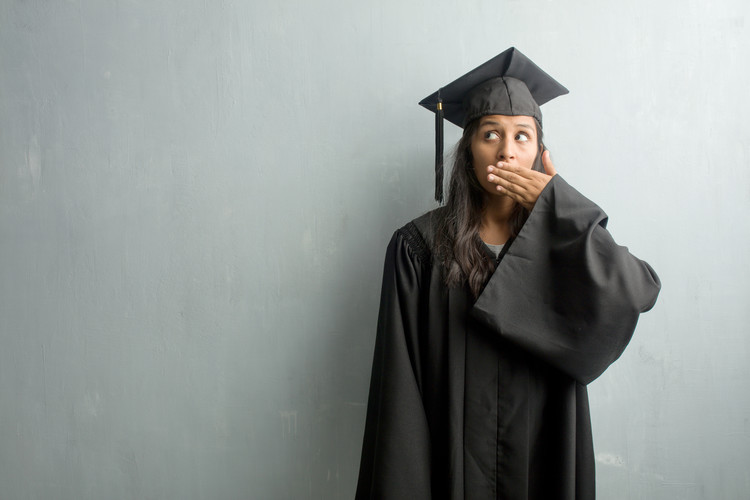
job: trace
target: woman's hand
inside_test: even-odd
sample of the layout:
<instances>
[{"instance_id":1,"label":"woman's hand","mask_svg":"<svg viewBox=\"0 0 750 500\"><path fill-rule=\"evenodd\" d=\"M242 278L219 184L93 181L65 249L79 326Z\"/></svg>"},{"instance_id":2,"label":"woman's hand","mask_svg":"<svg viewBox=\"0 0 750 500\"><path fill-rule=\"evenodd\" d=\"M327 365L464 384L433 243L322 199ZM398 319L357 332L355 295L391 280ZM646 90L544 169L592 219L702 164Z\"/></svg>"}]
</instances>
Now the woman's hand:
<instances>
[{"instance_id":1,"label":"woman's hand","mask_svg":"<svg viewBox=\"0 0 750 500\"><path fill-rule=\"evenodd\" d=\"M549 150L544 150L542 157L542 162L546 174L527 168L515 166L502 162L487 167L488 180L496 185L497 191L508 196L529 210L533 208L540 194L550 180L557 172L551 161Z\"/></svg>"}]
</instances>

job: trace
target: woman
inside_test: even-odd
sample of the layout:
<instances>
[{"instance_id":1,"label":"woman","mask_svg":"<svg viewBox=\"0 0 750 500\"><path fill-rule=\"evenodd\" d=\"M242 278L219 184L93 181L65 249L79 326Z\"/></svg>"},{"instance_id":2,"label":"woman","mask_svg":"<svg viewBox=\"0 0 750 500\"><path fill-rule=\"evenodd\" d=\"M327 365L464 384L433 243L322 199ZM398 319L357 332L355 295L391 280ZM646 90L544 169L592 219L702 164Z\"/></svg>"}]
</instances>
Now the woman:
<instances>
[{"instance_id":1,"label":"woman","mask_svg":"<svg viewBox=\"0 0 750 500\"><path fill-rule=\"evenodd\" d=\"M387 251L357 498L386 499L594 499L594 457L586 386L620 356L631 337L640 313L653 307L661 284L651 267L614 242L606 229L607 214L568 185L557 173L542 142L542 120L539 105L568 91L512 47L419 103L436 112L438 153L436 198L442 198L442 116L465 129L457 148L446 205L415 220L395 232Z\"/></svg>"}]
</instances>

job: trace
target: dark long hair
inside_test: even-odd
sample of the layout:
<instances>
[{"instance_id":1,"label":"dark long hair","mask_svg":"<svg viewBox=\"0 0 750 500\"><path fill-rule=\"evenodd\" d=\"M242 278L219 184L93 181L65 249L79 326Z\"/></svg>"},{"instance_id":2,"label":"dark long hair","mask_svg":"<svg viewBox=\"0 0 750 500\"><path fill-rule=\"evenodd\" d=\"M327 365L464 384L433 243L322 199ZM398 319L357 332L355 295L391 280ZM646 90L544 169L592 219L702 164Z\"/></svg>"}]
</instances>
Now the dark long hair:
<instances>
[{"instance_id":1,"label":"dark long hair","mask_svg":"<svg viewBox=\"0 0 750 500\"><path fill-rule=\"evenodd\" d=\"M439 223L436 238L436 256L443 268L443 276L446 286L468 285L474 298L478 297L485 284L495 269L495 262L488 254L479 235L486 193L477 179L475 174L471 149L472 140L479 127L479 117L465 126L463 134L454 151L454 162L449 184L446 205ZM516 202L510 217L511 239L518 234L529 215L528 210ZM539 145L539 152L534 164L534 170L541 170L542 132L540 124L535 120Z\"/></svg>"}]
</instances>

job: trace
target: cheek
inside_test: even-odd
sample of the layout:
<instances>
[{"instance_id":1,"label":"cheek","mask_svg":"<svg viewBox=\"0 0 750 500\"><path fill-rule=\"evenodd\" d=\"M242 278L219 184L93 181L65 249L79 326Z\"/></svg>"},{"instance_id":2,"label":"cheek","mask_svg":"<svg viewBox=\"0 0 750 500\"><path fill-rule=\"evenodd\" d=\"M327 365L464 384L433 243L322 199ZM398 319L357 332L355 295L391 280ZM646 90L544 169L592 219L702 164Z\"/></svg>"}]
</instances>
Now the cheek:
<instances>
[{"instance_id":1,"label":"cheek","mask_svg":"<svg viewBox=\"0 0 750 500\"><path fill-rule=\"evenodd\" d=\"M487 166L493 162L491 160L485 161L474 156L473 169L474 174L480 186L486 191L493 193L495 192L495 185L488 180Z\"/></svg>"},{"instance_id":2,"label":"cheek","mask_svg":"<svg viewBox=\"0 0 750 500\"><path fill-rule=\"evenodd\" d=\"M475 176L480 183L488 182L487 179L486 166L482 167L477 164L475 159L473 169Z\"/></svg>"},{"instance_id":3,"label":"cheek","mask_svg":"<svg viewBox=\"0 0 750 500\"><path fill-rule=\"evenodd\" d=\"M529 147L524 150L523 158L519 158L521 166L527 168L532 168L538 155L538 149L534 147Z\"/></svg>"},{"instance_id":4,"label":"cheek","mask_svg":"<svg viewBox=\"0 0 750 500\"><path fill-rule=\"evenodd\" d=\"M491 164L492 160L488 158L487 152L484 150L487 148L483 148L473 145L471 149L472 153L473 170L477 178L481 183L486 181L487 174L486 170L487 166Z\"/></svg>"},{"instance_id":5,"label":"cheek","mask_svg":"<svg viewBox=\"0 0 750 500\"><path fill-rule=\"evenodd\" d=\"M474 143L471 148L475 170L482 167L482 169L495 162L496 149L480 143Z\"/></svg>"}]
</instances>

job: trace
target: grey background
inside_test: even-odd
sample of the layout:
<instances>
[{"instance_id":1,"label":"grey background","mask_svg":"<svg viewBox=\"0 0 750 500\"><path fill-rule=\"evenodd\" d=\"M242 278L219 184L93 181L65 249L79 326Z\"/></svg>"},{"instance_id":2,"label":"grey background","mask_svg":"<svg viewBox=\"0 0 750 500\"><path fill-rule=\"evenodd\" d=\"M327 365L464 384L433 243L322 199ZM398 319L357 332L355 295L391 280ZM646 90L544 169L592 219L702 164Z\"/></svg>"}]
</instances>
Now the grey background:
<instances>
[{"instance_id":1,"label":"grey background","mask_svg":"<svg viewBox=\"0 0 750 500\"><path fill-rule=\"evenodd\" d=\"M624 357L590 387L597 459L598 490L600 499L749 499L750 481L749 299L750 189L748 130L749 4L741 1L505 1L429 2L116 0L2 1L0 5L0 499L345 499L353 497L362 435L384 249L393 230L432 206L433 118L415 103L427 94L513 44L571 89L571 93L544 106L546 139L559 173L608 212L614 237L653 265L665 284L656 308L644 316ZM455 142L460 130L448 124L446 142Z\"/></svg>"}]
</instances>

